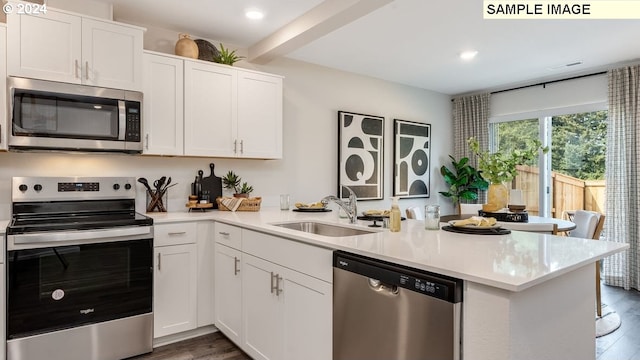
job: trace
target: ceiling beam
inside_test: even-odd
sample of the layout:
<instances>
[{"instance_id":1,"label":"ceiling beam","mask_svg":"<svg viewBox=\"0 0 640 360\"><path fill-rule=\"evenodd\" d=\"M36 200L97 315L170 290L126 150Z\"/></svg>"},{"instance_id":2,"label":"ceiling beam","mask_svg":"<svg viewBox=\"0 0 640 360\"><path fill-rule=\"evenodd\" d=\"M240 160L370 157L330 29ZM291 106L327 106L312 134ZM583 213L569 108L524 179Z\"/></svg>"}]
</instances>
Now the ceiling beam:
<instances>
[{"instance_id":1,"label":"ceiling beam","mask_svg":"<svg viewBox=\"0 0 640 360\"><path fill-rule=\"evenodd\" d=\"M352 22L385 5L395 0L325 0L317 6L252 46L248 50L248 61L260 64L264 64L279 56L283 56L347 24Z\"/></svg>"}]
</instances>

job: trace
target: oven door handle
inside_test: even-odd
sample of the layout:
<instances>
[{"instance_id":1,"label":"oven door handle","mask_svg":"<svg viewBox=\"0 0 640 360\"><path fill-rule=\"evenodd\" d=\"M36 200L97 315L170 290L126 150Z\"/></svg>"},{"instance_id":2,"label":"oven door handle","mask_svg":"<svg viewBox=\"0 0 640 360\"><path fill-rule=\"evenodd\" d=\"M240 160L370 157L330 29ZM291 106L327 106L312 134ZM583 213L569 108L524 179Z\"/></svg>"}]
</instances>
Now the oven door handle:
<instances>
[{"instance_id":1,"label":"oven door handle","mask_svg":"<svg viewBox=\"0 0 640 360\"><path fill-rule=\"evenodd\" d=\"M94 243L105 242L140 239L153 237L153 227L149 226L139 226L137 227L126 227L114 229L107 229L57 232L44 232L27 234L11 235L7 236L8 242L8 250L14 250L18 247L27 247L31 248L35 247L54 246L72 245L80 243Z\"/></svg>"}]
</instances>

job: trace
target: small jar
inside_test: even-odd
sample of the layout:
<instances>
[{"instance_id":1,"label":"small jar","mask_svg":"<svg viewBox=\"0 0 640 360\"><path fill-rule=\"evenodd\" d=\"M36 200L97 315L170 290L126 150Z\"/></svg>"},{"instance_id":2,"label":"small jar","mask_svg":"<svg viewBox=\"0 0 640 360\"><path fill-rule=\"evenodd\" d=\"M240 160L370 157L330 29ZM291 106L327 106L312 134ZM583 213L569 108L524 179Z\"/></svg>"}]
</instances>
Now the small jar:
<instances>
[{"instance_id":1,"label":"small jar","mask_svg":"<svg viewBox=\"0 0 640 360\"><path fill-rule=\"evenodd\" d=\"M425 229L430 230L440 230L440 205L425 205Z\"/></svg>"}]
</instances>

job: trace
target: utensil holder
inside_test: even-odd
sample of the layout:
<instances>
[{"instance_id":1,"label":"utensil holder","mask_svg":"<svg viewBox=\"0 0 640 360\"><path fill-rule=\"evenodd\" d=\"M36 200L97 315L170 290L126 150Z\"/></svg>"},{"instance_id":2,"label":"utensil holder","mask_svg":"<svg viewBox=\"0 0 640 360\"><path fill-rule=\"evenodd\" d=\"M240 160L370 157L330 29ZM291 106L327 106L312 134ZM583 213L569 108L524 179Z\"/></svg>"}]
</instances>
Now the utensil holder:
<instances>
[{"instance_id":1,"label":"utensil holder","mask_svg":"<svg viewBox=\"0 0 640 360\"><path fill-rule=\"evenodd\" d=\"M156 190L150 190L152 191L147 191L146 196L146 212L168 212L168 191L159 192Z\"/></svg>"}]
</instances>

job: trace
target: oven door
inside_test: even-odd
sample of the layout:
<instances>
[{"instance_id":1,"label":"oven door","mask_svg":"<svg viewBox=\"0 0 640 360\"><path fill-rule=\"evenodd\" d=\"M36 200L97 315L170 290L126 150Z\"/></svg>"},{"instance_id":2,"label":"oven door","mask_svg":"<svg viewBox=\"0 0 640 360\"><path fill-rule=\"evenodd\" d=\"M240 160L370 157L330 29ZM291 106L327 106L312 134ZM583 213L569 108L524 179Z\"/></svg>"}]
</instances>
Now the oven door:
<instances>
[{"instance_id":1,"label":"oven door","mask_svg":"<svg viewBox=\"0 0 640 360\"><path fill-rule=\"evenodd\" d=\"M7 336L8 340L89 324L152 312L152 273L153 241L152 236L147 239L126 240L20 249L8 251L7 296Z\"/></svg>"}]
</instances>

